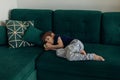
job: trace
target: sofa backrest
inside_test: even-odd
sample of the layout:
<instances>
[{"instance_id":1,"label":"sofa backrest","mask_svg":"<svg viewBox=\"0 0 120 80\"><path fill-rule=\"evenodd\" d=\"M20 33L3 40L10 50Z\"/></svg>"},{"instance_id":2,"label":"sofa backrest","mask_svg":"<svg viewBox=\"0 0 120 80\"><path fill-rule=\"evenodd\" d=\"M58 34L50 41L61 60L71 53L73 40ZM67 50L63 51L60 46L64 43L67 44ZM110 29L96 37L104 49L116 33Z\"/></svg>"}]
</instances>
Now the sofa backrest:
<instances>
[{"instance_id":1,"label":"sofa backrest","mask_svg":"<svg viewBox=\"0 0 120 80\"><path fill-rule=\"evenodd\" d=\"M8 44L7 39L7 31L5 26L0 26L0 46L3 45L7 45Z\"/></svg>"},{"instance_id":2,"label":"sofa backrest","mask_svg":"<svg viewBox=\"0 0 120 80\"><path fill-rule=\"evenodd\" d=\"M16 20L24 20L22 21L34 20L35 26L36 27L41 30L45 31L49 31L51 30L56 33L59 34L63 35L64 34L72 37L75 38L79 39L84 42L89 43L98 43L102 42L104 44L111 44L120 45L120 12L109 12L101 13L100 11L82 10L58 10L54 11L50 10L30 9L14 9L10 11L9 19ZM101 24L102 22L102 26ZM3 44L2 42L1 44Z\"/></svg>"},{"instance_id":3,"label":"sofa backrest","mask_svg":"<svg viewBox=\"0 0 120 80\"><path fill-rule=\"evenodd\" d=\"M101 32L102 40L101 39L102 43L107 44L116 45L120 45L120 12L105 12L107 13L103 13L102 20L102 30Z\"/></svg>"},{"instance_id":4,"label":"sofa backrest","mask_svg":"<svg viewBox=\"0 0 120 80\"><path fill-rule=\"evenodd\" d=\"M52 30L52 10L43 10L37 9L39 10L35 9L14 9L10 11L9 19L14 20L20 20L25 21L32 20L30 21L34 20L34 24L36 28L37 27L39 29L40 29L44 31L48 31Z\"/></svg>"},{"instance_id":5,"label":"sofa backrest","mask_svg":"<svg viewBox=\"0 0 120 80\"><path fill-rule=\"evenodd\" d=\"M52 20L54 20L53 24L54 22L53 30L55 33L63 35L61 34L64 34L70 36L74 38L80 39L81 41L89 43L99 43L100 41L100 30L101 18L101 14L103 14L99 11L82 10L81 10L56 10L54 13L54 19Z\"/></svg>"}]
</instances>

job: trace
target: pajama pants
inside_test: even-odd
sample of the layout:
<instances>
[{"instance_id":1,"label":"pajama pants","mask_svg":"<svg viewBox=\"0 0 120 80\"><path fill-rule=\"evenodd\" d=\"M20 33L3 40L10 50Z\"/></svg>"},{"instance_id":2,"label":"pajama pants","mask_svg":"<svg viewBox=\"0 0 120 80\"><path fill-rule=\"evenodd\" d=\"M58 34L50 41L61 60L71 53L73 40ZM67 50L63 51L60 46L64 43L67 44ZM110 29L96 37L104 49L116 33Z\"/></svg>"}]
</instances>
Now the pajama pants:
<instances>
[{"instance_id":1,"label":"pajama pants","mask_svg":"<svg viewBox=\"0 0 120 80\"><path fill-rule=\"evenodd\" d=\"M64 48L58 49L56 50L56 54L57 56L65 58L69 60L70 61L74 61L87 60L94 60L94 55L95 54L91 53L92 54L88 53L85 55L84 55L80 53L82 49L83 50L84 50L84 46L82 42L80 40L76 39L72 40L74 41L70 41L72 42L67 46Z\"/></svg>"}]
</instances>

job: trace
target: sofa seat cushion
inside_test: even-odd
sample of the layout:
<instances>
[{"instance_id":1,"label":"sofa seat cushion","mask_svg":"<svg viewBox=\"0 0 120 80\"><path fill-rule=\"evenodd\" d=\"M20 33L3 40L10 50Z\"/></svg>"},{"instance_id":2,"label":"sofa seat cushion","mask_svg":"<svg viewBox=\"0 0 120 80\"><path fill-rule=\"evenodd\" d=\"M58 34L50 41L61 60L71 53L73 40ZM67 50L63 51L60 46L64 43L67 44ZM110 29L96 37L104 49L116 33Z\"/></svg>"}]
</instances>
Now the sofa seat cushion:
<instances>
[{"instance_id":1,"label":"sofa seat cushion","mask_svg":"<svg viewBox=\"0 0 120 80\"><path fill-rule=\"evenodd\" d=\"M39 59L36 66L37 67L38 75L38 79L41 80L50 80L48 79L55 80L81 80L79 79L86 80L120 80L120 75L119 77L120 71L120 53L120 46L115 46L95 44L85 44L85 48L87 52L94 52L98 54L103 56L105 59L105 61L104 62L96 61L71 61L71 62L67 60L56 56L55 51L48 51L44 52L44 53ZM46 76L48 77L45 77Z\"/></svg>"},{"instance_id":2,"label":"sofa seat cushion","mask_svg":"<svg viewBox=\"0 0 120 80\"><path fill-rule=\"evenodd\" d=\"M27 76L31 74L31 71L32 73L35 69L35 60L40 54L42 50L38 47L24 47L15 49L6 47L7 46L2 46L4 47L0 47L0 80L24 80L25 77L29 77Z\"/></svg>"}]
</instances>

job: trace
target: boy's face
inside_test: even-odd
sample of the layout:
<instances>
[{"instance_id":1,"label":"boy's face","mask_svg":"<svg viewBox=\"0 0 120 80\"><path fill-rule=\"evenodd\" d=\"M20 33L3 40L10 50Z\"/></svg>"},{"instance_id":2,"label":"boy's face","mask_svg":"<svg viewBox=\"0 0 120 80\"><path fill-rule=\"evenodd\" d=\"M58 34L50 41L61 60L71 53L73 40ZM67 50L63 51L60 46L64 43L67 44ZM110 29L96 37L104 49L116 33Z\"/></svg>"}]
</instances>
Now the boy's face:
<instances>
[{"instance_id":1,"label":"boy's face","mask_svg":"<svg viewBox=\"0 0 120 80\"><path fill-rule=\"evenodd\" d=\"M46 36L45 41L47 43L53 44L54 42L53 37L51 36Z\"/></svg>"}]
</instances>

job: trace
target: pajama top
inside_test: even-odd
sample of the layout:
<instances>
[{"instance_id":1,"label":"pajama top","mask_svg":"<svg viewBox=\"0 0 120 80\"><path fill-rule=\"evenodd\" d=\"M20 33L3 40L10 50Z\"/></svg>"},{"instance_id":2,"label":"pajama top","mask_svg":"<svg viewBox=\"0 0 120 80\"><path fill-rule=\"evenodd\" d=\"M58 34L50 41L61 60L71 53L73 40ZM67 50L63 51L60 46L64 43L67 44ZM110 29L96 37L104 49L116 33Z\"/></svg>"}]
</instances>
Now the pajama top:
<instances>
[{"instance_id":1,"label":"pajama top","mask_svg":"<svg viewBox=\"0 0 120 80\"><path fill-rule=\"evenodd\" d=\"M72 38L67 36L61 36L57 34L56 34L54 38L54 45L56 45L58 40L58 38L59 36L62 40L64 47L65 47L70 44L71 41L75 39Z\"/></svg>"}]
</instances>

